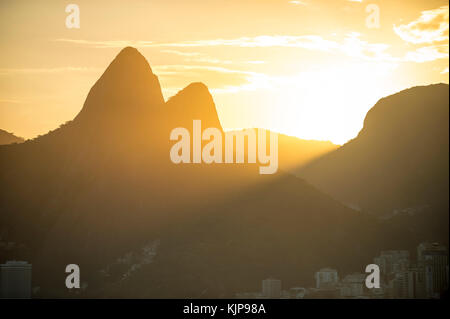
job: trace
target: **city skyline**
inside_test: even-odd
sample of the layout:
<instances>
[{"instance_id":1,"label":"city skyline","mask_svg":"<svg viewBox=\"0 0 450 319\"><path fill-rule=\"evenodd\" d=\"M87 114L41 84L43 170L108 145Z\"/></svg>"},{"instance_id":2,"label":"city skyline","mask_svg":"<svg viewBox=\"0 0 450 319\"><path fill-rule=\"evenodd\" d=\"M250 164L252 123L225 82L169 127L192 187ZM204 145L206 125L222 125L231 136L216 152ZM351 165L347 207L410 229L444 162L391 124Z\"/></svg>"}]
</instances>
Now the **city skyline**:
<instances>
[{"instance_id":1,"label":"city skyline","mask_svg":"<svg viewBox=\"0 0 450 319\"><path fill-rule=\"evenodd\" d=\"M346 273L340 278L338 270L330 267L325 267L314 273L315 287L290 287L282 290L282 281L275 278L269 278L262 280L262 291L251 293L236 293L236 298L241 299L255 298L284 299L322 298L331 299L359 299L364 298L387 299L440 299L442 294L447 292L449 284L449 267L447 247L438 243L422 242L417 247L417 259L412 259L409 250L389 250L381 251L379 256L374 257L374 264L379 267L381 284L380 288L367 288L366 279L369 273L364 273L365 265L361 267L361 272Z\"/></svg>"}]
</instances>

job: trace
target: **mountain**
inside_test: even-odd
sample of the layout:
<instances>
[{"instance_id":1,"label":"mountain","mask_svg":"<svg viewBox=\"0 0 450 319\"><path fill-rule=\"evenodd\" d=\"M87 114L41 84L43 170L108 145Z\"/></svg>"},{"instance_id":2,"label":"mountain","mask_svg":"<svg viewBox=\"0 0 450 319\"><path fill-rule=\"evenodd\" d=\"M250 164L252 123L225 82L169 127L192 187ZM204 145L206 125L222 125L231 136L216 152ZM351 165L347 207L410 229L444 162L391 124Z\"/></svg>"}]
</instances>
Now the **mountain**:
<instances>
[{"instance_id":1,"label":"mountain","mask_svg":"<svg viewBox=\"0 0 450 319\"><path fill-rule=\"evenodd\" d=\"M280 167L285 171L296 171L300 168L308 164L314 160L331 152L336 150L340 147L328 141L305 140L299 139L299 138L282 134L278 134L279 155Z\"/></svg>"},{"instance_id":2,"label":"mountain","mask_svg":"<svg viewBox=\"0 0 450 319\"><path fill-rule=\"evenodd\" d=\"M24 142L24 139L20 137L15 136L13 133L10 133L4 130L1 130L0 128L0 145L4 145L16 143L20 143Z\"/></svg>"},{"instance_id":3,"label":"mountain","mask_svg":"<svg viewBox=\"0 0 450 319\"><path fill-rule=\"evenodd\" d=\"M385 218L391 218L400 214L408 215L412 218L417 218L416 226L425 221L428 226L430 223L441 224L436 235L448 241L449 129L449 88L447 84L437 84L428 86L414 87L382 99L368 112L364 122L364 126L357 137L336 150L316 160L297 171L297 175L307 180L315 186L348 205ZM411 217L425 213L425 217Z\"/></svg>"},{"instance_id":4,"label":"mountain","mask_svg":"<svg viewBox=\"0 0 450 319\"><path fill-rule=\"evenodd\" d=\"M81 268L83 288L77 297L231 297L234 293L259 289L260 281L269 276L279 277L287 287L298 285L312 285L314 271L325 266L337 267L341 272L361 271L381 249L412 247L424 239L424 235L371 217L346 207L301 179L281 171L273 175L258 175L258 164L173 164L168 156L170 148L169 133L174 127L185 127L190 131L193 119L200 119L205 126L217 126L223 133L213 99L206 86L200 83L193 83L165 102L162 96L158 79L143 56L134 48L125 48L118 55L91 89L81 111L74 120L43 136L23 143L0 146L0 260L25 259L33 264L33 286L40 286L40 297L71 297L64 285L66 264L77 263Z\"/></svg>"}]
</instances>

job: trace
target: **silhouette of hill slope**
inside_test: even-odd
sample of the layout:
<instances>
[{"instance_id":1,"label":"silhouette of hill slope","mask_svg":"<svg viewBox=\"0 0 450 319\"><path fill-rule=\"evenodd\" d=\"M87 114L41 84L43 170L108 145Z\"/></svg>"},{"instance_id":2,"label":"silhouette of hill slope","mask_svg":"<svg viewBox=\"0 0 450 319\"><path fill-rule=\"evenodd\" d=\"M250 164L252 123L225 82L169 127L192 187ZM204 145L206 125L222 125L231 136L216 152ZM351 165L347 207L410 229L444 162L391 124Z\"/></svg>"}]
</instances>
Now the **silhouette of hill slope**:
<instances>
[{"instance_id":1,"label":"silhouette of hill slope","mask_svg":"<svg viewBox=\"0 0 450 319\"><path fill-rule=\"evenodd\" d=\"M65 266L73 262L81 266L83 279L90 285L83 296L166 297L211 297L226 296L242 290L250 290L268 275L279 276L289 285L305 285L312 281L313 272L322 266L333 266L343 271L360 271L380 249L414 246L427 235L378 221L350 209L320 192L299 178L281 173L271 176L258 175L258 164L226 165L174 165L169 158L169 131L179 125L189 127L197 117L208 125L220 125L215 106L206 86L193 83L164 104L158 81L145 59L135 49L125 48L116 58L90 91L82 110L74 120L39 138L21 144L0 146L0 238L23 248L12 251L0 251L1 261L11 258L26 259L33 263L33 276L36 286L41 286L42 296L68 296L63 284ZM145 257L142 265L137 268L120 258L146 246L150 242L160 242L155 257ZM101 275L106 268L110 273L106 276Z\"/></svg>"},{"instance_id":2,"label":"silhouette of hill slope","mask_svg":"<svg viewBox=\"0 0 450 319\"><path fill-rule=\"evenodd\" d=\"M428 86L412 88L382 99L367 113L363 128L357 137L340 148L316 160L297 171L297 175L307 180L323 191L343 202L383 218L400 233L407 230L415 232L420 237L448 243L449 223L449 165L449 105L448 84L437 84Z\"/></svg>"},{"instance_id":3,"label":"silhouette of hill slope","mask_svg":"<svg viewBox=\"0 0 450 319\"><path fill-rule=\"evenodd\" d=\"M24 139L20 137L15 136L13 133L10 133L4 130L1 130L0 128L0 145L4 145L16 143L20 143L24 142Z\"/></svg>"},{"instance_id":4,"label":"silhouette of hill slope","mask_svg":"<svg viewBox=\"0 0 450 319\"><path fill-rule=\"evenodd\" d=\"M382 99L368 112L364 122L364 126L358 136L337 150L320 158L298 171L298 175L340 200L376 214L386 215L398 210L431 206L448 205L448 192L449 172L448 168L449 152L449 105L448 84L438 84L422 87L415 87Z\"/></svg>"},{"instance_id":5,"label":"silhouette of hill slope","mask_svg":"<svg viewBox=\"0 0 450 319\"><path fill-rule=\"evenodd\" d=\"M338 149L340 147L328 141L304 140L295 137L282 134L278 134L279 157L281 169L287 171L294 171L300 167L304 166L316 159Z\"/></svg>"}]
</instances>

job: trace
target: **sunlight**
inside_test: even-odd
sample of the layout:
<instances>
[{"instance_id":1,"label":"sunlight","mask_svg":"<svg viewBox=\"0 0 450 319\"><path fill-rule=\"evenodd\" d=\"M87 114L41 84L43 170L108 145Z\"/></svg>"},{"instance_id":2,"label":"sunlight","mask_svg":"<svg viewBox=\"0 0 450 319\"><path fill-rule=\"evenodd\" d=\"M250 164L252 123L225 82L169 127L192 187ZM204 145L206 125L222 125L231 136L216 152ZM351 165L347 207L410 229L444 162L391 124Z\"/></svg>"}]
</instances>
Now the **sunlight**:
<instances>
[{"instance_id":1,"label":"sunlight","mask_svg":"<svg viewBox=\"0 0 450 319\"><path fill-rule=\"evenodd\" d=\"M365 115L369 108L373 106L379 98L387 94L390 90L387 78L396 66L391 64L382 64L364 63L350 64L346 63L332 67L299 74L291 78L284 78L278 79L282 95L286 97L280 101L285 107L285 127L290 129L287 133L309 139L313 138L327 140L331 139L333 143L342 144L355 136L362 127Z\"/></svg>"}]
</instances>

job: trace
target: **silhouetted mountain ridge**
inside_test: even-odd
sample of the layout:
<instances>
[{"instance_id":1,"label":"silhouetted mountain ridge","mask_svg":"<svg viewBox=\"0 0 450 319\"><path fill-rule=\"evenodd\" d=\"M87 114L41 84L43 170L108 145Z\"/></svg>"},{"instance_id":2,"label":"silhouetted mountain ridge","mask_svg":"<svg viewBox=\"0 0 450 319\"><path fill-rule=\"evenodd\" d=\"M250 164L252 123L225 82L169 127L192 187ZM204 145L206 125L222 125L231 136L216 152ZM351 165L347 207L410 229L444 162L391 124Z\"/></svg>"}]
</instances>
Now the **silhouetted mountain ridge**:
<instances>
[{"instance_id":1,"label":"silhouetted mountain ridge","mask_svg":"<svg viewBox=\"0 0 450 319\"><path fill-rule=\"evenodd\" d=\"M25 141L23 138L15 136L14 134L0 129L0 145L4 145L16 143L21 143Z\"/></svg>"},{"instance_id":2,"label":"silhouetted mountain ridge","mask_svg":"<svg viewBox=\"0 0 450 319\"><path fill-rule=\"evenodd\" d=\"M179 127L192 128L192 120L201 120L203 129L205 128L212 127L218 128L222 131L222 128L213 99L208 89L205 84L198 82L190 84L185 88L169 99L167 103L167 108L171 111L170 120L173 126L172 128ZM191 102L189 106L183 105L187 101Z\"/></svg>"},{"instance_id":3,"label":"silhouetted mountain ridge","mask_svg":"<svg viewBox=\"0 0 450 319\"><path fill-rule=\"evenodd\" d=\"M11 258L26 259L33 263L33 278L44 296L66 296L67 290L62 284L65 266L75 262L81 266L83 278L89 285L83 296L164 297L232 297L235 292L250 290L269 274L281 278L286 285L311 285L314 272L323 266L333 266L345 272L360 271L382 248L413 247L426 235L399 226L393 230L389 224L380 224L377 220L348 208L300 179L281 172L271 176L259 176L256 164L228 165L187 164L175 165L169 160L169 131L178 126L190 128L194 119L201 119L203 127L221 127L214 102L206 86L199 83L192 84L164 103L159 82L143 56L131 47L121 51L90 91L82 110L75 119L55 131L25 143L0 147L0 238L25 248L8 252L0 251L0 261ZM160 242L155 258L138 268L131 277L124 276L134 265L120 262L116 273L102 276L101 271L130 253L144 246L150 242ZM285 145L297 145L293 140Z\"/></svg>"},{"instance_id":4,"label":"silhouetted mountain ridge","mask_svg":"<svg viewBox=\"0 0 450 319\"><path fill-rule=\"evenodd\" d=\"M300 170L298 174L339 200L376 214L389 215L396 211L428 206L435 210L439 210L448 205L448 192L449 172L448 168L449 152L449 97L447 84L436 84L431 86L414 87L382 99L368 112L364 122L364 126L358 136L337 150L318 159Z\"/></svg>"},{"instance_id":5,"label":"silhouetted mountain ridge","mask_svg":"<svg viewBox=\"0 0 450 319\"><path fill-rule=\"evenodd\" d=\"M75 125L80 125L89 127L94 126L97 131L108 130L108 134L112 130L120 130L121 127L126 127L131 121L135 126L144 125L148 125L152 120L152 113L155 109L164 107L164 100L158 78L154 75L148 62L135 48L127 47L118 54L92 88L89 93L82 109L74 120Z\"/></svg>"}]
</instances>

